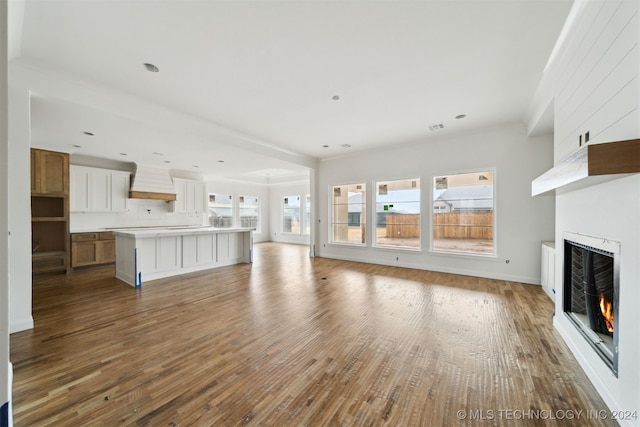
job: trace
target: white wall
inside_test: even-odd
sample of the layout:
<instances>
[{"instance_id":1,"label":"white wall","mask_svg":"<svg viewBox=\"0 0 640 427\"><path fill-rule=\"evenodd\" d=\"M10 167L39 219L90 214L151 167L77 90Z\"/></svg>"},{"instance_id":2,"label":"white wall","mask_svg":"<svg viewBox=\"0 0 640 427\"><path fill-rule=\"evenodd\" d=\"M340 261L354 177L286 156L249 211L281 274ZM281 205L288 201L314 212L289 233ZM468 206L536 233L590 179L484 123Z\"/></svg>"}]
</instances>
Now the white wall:
<instances>
[{"instance_id":1,"label":"white wall","mask_svg":"<svg viewBox=\"0 0 640 427\"><path fill-rule=\"evenodd\" d=\"M637 137L640 124L637 111L638 91L638 0L595 1L591 0L580 11L572 31L553 71L555 75L553 87L555 106L554 122L555 158L556 163L578 148L580 134L584 142L586 131L590 134L589 144L620 140L633 136Z\"/></svg>"},{"instance_id":2,"label":"white wall","mask_svg":"<svg viewBox=\"0 0 640 427\"><path fill-rule=\"evenodd\" d=\"M640 411L640 337L638 333L640 314L637 305L640 300L640 189L640 176L638 174L569 192L558 191L556 197L556 263L555 278L557 291L554 324L611 410ZM556 163L579 147L578 138L589 130L591 138L590 144L638 138L640 134L640 72L639 33L640 25L639 2L635 0L589 1L574 4L577 18L559 54L541 82L538 93L547 92L546 98L554 98L554 139ZM617 241L621 243L619 308L617 313L619 345L618 378L615 377L564 314L562 288L564 251L562 234L566 231ZM538 96L532 109L540 111L544 106L542 100L546 96ZM621 420L620 425L639 425L637 420Z\"/></svg>"},{"instance_id":3,"label":"white wall","mask_svg":"<svg viewBox=\"0 0 640 427\"><path fill-rule=\"evenodd\" d=\"M8 191L8 93L7 59L8 21L7 2L1 2L0 7L0 135L0 277L0 425L9 425L10 415L9 409L11 397L11 366L9 362L9 257L9 252Z\"/></svg>"},{"instance_id":4,"label":"white wall","mask_svg":"<svg viewBox=\"0 0 640 427\"><path fill-rule=\"evenodd\" d=\"M551 239L554 234L554 198L531 198L531 180L552 166L552 136L527 138L524 124L514 124L490 128L455 136L426 139L415 144L395 146L374 152L356 153L351 156L320 162L317 175L317 189L320 221L316 251L321 256L471 275L540 284L540 265L541 241ZM328 190L331 185L365 182L370 192L378 179L421 178L423 223L421 234L422 248L420 252L371 248L357 248L329 243L329 209ZM436 254L429 251L430 185L433 176L482 168L496 168L497 259ZM371 214L366 223L373 224Z\"/></svg>"},{"instance_id":5,"label":"white wall","mask_svg":"<svg viewBox=\"0 0 640 427\"><path fill-rule=\"evenodd\" d=\"M269 222L269 191L267 185L233 181L217 180L211 180L206 183L206 189L207 193L216 193L229 194L233 196L234 203L238 202L238 196L243 195L259 197L260 207L260 223L259 230L253 233L254 243L256 243L269 240L270 223ZM239 224L239 219L237 209L236 210L236 224Z\"/></svg>"},{"instance_id":6,"label":"white wall","mask_svg":"<svg viewBox=\"0 0 640 427\"><path fill-rule=\"evenodd\" d=\"M9 227L11 234L9 255L10 259L10 283L9 298L10 332L15 332L33 328L33 320L31 312L32 304L31 253L30 168L30 94L26 88L10 86L9 91L9 148Z\"/></svg>"},{"instance_id":7,"label":"white wall","mask_svg":"<svg viewBox=\"0 0 640 427\"><path fill-rule=\"evenodd\" d=\"M283 203L284 197L298 195L302 198L311 193L309 179L302 181L276 183L272 183L269 187L270 194L269 201L270 241L306 245L310 245L310 235L286 233L282 233L283 225ZM305 205L301 202L301 211Z\"/></svg>"}]
</instances>

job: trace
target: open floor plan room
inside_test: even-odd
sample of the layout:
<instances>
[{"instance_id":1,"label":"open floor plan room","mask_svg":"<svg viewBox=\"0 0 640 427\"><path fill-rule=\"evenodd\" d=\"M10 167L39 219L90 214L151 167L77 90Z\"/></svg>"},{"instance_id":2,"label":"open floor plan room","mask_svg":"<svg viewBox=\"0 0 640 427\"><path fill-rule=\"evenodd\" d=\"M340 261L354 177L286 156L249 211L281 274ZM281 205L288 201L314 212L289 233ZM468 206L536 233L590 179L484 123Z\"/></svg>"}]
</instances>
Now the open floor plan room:
<instances>
[{"instance_id":1,"label":"open floor plan room","mask_svg":"<svg viewBox=\"0 0 640 427\"><path fill-rule=\"evenodd\" d=\"M214 426L241 425L286 426L324 426L580 425L587 426L615 425L599 396L551 323L554 306L540 287L506 281L330 259L308 257L308 246L276 243L256 243L253 264L240 264L147 282L137 290L115 278L113 265L33 280L34 329L12 334L10 346L14 372L13 405L15 426L76 426L85 425Z\"/></svg>"}]
</instances>

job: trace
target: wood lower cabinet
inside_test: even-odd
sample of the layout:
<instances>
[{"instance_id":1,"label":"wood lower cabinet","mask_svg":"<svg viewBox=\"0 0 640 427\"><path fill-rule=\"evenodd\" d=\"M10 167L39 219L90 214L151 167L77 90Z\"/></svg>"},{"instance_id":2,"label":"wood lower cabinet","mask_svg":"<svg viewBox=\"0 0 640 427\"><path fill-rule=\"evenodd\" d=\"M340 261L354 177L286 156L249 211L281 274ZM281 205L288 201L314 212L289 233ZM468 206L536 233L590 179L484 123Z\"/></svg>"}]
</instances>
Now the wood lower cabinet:
<instances>
[{"instance_id":1,"label":"wood lower cabinet","mask_svg":"<svg viewBox=\"0 0 640 427\"><path fill-rule=\"evenodd\" d=\"M65 153L54 152L43 150L31 149L31 211L32 269L33 274L60 272L69 272L69 155Z\"/></svg>"},{"instance_id":2,"label":"wood lower cabinet","mask_svg":"<svg viewBox=\"0 0 640 427\"><path fill-rule=\"evenodd\" d=\"M94 233L75 233L71 234L71 265L73 268L86 266L115 263L115 235L111 232L96 232Z\"/></svg>"}]
</instances>

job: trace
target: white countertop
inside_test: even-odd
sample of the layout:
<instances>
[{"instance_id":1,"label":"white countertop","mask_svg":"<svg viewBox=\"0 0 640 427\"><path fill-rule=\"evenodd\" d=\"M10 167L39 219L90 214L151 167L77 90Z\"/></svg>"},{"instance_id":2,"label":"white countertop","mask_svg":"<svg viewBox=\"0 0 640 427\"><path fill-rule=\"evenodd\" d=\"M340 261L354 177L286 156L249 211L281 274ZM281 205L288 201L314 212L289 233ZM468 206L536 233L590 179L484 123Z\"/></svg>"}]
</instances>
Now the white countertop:
<instances>
[{"instance_id":1,"label":"white countertop","mask_svg":"<svg viewBox=\"0 0 640 427\"><path fill-rule=\"evenodd\" d=\"M185 235L217 233L233 233L254 231L254 228L219 228L208 226L169 226L165 227L134 228L122 229L114 229L112 230L116 236L120 235L130 237L140 238L153 237L164 235Z\"/></svg>"}]
</instances>

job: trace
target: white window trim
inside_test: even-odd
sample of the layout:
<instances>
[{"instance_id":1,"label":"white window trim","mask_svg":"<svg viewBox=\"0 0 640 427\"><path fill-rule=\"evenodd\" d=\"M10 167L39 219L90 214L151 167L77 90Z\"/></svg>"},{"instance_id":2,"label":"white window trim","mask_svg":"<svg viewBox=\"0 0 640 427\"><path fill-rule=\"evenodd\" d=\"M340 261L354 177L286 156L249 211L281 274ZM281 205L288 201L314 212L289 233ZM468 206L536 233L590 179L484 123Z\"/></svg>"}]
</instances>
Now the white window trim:
<instances>
[{"instance_id":1,"label":"white window trim","mask_svg":"<svg viewBox=\"0 0 640 427\"><path fill-rule=\"evenodd\" d=\"M210 209L209 204L209 196L213 194L216 195L224 195L231 196L231 205L232 213L231 217L232 219L232 223L230 227L224 227L227 228L234 228L238 222L239 213L238 206L237 202L238 198L236 194L231 192L227 193L219 192L208 192L207 195L207 201L206 199L207 205L206 207L207 211L207 220L210 222L211 217L209 209Z\"/></svg>"},{"instance_id":2,"label":"white window trim","mask_svg":"<svg viewBox=\"0 0 640 427\"><path fill-rule=\"evenodd\" d=\"M312 218L311 220L312 213L310 209L309 213L309 218L307 218L307 195L309 198L309 206L311 206L311 193L300 195L301 199L301 226L300 235L305 236L310 236L311 234ZM309 227L309 233L306 232L307 226Z\"/></svg>"},{"instance_id":3,"label":"white window trim","mask_svg":"<svg viewBox=\"0 0 640 427\"><path fill-rule=\"evenodd\" d=\"M262 212L262 204L261 197L257 195L247 194L239 194L234 196L238 207L234 210L237 212L237 223L241 225L240 199L240 197L256 197L258 201L257 204L258 215L256 228L254 231L255 234L261 234ZM236 221L236 219L233 220Z\"/></svg>"},{"instance_id":4,"label":"white window trim","mask_svg":"<svg viewBox=\"0 0 640 427\"><path fill-rule=\"evenodd\" d=\"M369 216L373 225L370 235L372 248L377 249L398 251L419 252L423 252L423 224L424 220L423 207L423 199L424 193L423 184L424 178L420 175L416 176L395 178L377 179L372 180L372 187L375 192L371 196L371 204L374 208L370 209ZM401 246L378 244L376 235L377 219L377 186L379 182L384 182L408 180L411 180L416 179L420 181L420 203L419 201L420 211L419 229L420 235L419 242L420 246L418 247Z\"/></svg>"},{"instance_id":5,"label":"white window trim","mask_svg":"<svg viewBox=\"0 0 640 427\"><path fill-rule=\"evenodd\" d=\"M498 195L498 190L497 167L487 167L485 168L479 168L449 172L445 172L431 175L429 189L429 251L431 255L450 256L458 258L464 257L472 259L480 259L495 260L499 258L498 253L498 229L497 225L498 213L497 205ZM433 184L435 177L462 174L483 172L488 171L493 172L493 253L476 253L465 251L451 251L434 249L433 228L433 223L434 203L433 196L434 186Z\"/></svg>"},{"instance_id":6,"label":"white window trim","mask_svg":"<svg viewBox=\"0 0 640 427\"><path fill-rule=\"evenodd\" d=\"M328 226L328 244L334 246L339 246L355 248L365 248L369 247L369 242L371 238L371 233L370 226L368 226L369 206L370 191L366 187L368 185L365 179L337 184L329 184L327 193L328 203L328 219L329 217ZM365 243L339 242L333 241L333 227L334 223L333 212L333 188L337 186L343 186L358 185L363 183L365 187Z\"/></svg>"},{"instance_id":7,"label":"white window trim","mask_svg":"<svg viewBox=\"0 0 640 427\"><path fill-rule=\"evenodd\" d=\"M295 236L303 236L302 229L302 224L300 224L300 231L296 233L297 232L292 232L284 231L284 205L285 207L284 200L285 198L298 197L301 202L303 196L296 194L294 195L289 195L281 196L281 205L280 214L281 218L280 223L281 234ZM301 210L302 206L300 203L299 210ZM301 218L300 223L303 222ZM300 211L299 214L300 216Z\"/></svg>"}]
</instances>

